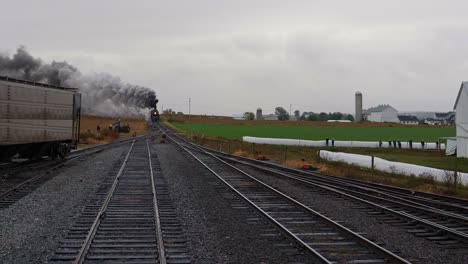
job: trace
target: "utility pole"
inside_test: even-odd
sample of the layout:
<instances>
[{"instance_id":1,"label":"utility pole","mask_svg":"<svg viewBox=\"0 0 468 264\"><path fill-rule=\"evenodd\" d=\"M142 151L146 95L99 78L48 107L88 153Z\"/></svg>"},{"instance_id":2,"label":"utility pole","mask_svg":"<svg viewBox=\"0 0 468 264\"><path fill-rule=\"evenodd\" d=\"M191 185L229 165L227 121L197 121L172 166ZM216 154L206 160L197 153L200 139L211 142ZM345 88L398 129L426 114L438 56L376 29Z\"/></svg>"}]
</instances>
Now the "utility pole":
<instances>
[{"instance_id":1,"label":"utility pole","mask_svg":"<svg viewBox=\"0 0 468 264\"><path fill-rule=\"evenodd\" d=\"M189 96L189 118L190 120L191 110L191 99Z\"/></svg>"}]
</instances>

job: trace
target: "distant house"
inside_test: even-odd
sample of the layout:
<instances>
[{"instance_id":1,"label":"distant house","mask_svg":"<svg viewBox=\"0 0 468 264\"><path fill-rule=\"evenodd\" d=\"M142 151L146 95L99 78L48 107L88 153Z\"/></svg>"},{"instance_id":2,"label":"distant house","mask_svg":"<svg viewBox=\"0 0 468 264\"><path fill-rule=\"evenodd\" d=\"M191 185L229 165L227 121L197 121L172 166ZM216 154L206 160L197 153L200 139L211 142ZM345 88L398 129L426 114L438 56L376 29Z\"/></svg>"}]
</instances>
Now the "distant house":
<instances>
[{"instance_id":1,"label":"distant house","mask_svg":"<svg viewBox=\"0 0 468 264\"><path fill-rule=\"evenodd\" d=\"M275 114L269 114L267 115L263 115L263 120L275 121L279 119L278 118Z\"/></svg>"},{"instance_id":2,"label":"distant house","mask_svg":"<svg viewBox=\"0 0 468 264\"><path fill-rule=\"evenodd\" d=\"M455 123L455 116L456 116L455 112L449 112L445 113L435 113L435 119L439 120L442 123L440 124L449 125L454 125Z\"/></svg>"},{"instance_id":3,"label":"distant house","mask_svg":"<svg viewBox=\"0 0 468 264\"><path fill-rule=\"evenodd\" d=\"M327 120L327 122L331 122L344 123L351 123L351 121L349 120Z\"/></svg>"},{"instance_id":4,"label":"distant house","mask_svg":"<svg viewBox=\"0 0 468 264\"><path fill-rule=\"evenodd\" d=\"M233 117L232 118L235 120L243 120L243 118L244 120L243 115L235 114L231 116Z\"/></svg>"},{"instance_id":5,"label":"distant house","mask_svg":"<svg viewBox=\"0 0 468 264\"><path fill-rule=\"evenodd\" d=\"M378 105L380 106L370 108L364 111L363 114L363 119L372 122L390 122L399 123L400 121L398 118L398 112L396 109L389 105Z\"/></svg>"},{"instance_id":6,"label":"distant house","mask_svg":"<svg viewBox=\"0 0 468 264\"><path fill-rule=\"evenodd\" d=\"M442 121L437 119L431 118L427 118L422 122L429 125L442 125L443 123Z\"/></svg>"},{"instance_id":7,"label":"distant house","mask_svg":"<svg viewBox=\"0 0 468 264\"><path fill-rule=\"evenodd\" d=\"M398 115L399 122L400 124L413 125L418 125L419 123L419 121L417 117L408 115Z\"/></svg>"}]
</instances>

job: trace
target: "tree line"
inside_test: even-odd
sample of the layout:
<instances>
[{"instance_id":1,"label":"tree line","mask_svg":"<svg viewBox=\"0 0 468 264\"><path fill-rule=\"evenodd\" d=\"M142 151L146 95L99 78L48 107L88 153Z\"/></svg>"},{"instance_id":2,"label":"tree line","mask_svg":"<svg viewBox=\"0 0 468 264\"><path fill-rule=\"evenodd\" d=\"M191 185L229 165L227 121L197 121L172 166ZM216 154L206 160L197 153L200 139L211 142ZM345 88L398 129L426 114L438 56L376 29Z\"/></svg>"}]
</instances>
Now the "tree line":
<instances>
[{"instance_id":1,"label":"tree line","mask_svg":"<svg viewBox=\"0 0 468 264\"><path fill-rule=\"evenodd\" d=\"M299 110L294 110L294 116L296 120L309 121L317 121L340 120L345 120L354 121L354 117L350 114L346 114L339 112L328 113L324 112L317 113L311 112L304 112L301 114ZM275 107L275 115L277 116L278 120L283 121L290 120L290 116L288 112L282 107ZM243 119L248 120L254 120L256 115L252 112L245 112L243 115Z\"/></svg>"},{"instance_id":2,"label":"tree line","mask_svg":"<svg viewBox=\"0 0 468 264\"><path fill-rule=\"evenodd\" d=\"M170 108L163 110L162 114L166 114L175 115L175 114L179 115L183 115L185 113L178 111L180 112L177 112L173 110Z\"/></svg>"}]
</instances>

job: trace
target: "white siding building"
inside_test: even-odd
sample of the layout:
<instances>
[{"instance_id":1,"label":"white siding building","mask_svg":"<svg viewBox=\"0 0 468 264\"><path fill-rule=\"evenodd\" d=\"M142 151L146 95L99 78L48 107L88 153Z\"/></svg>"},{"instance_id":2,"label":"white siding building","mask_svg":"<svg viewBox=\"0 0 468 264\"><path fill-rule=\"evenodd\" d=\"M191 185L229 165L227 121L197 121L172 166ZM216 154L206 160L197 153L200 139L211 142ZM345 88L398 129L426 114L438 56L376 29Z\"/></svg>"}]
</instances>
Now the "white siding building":
<instances>
[{"instance_id":1,"label":"white siding building","mask_svg":"<svg viewBox=\"0 0 468 264\"><path fill-rule=\"evenodd\" d=\"M398 117L398 111L394 108L389 105L379 105L379 106L371 108L368 109L364 111L363 115L365 120L372 122L390 122L399 123L400 121Z\"/></svg>"},{"instance_id":2,"label":"white siding building","mask_svg":"<svg viewBox=\"0 0 468 264\"><path fill-rule=\"evenodd\" d=\"M409 115L398 115L399 122L400 124L413 125L418 125L419 123L419 121L417 117Z\"/></svg>"},{"instance_id":3,"label":"white siding building","mask_svg":"<svg viewBox=\"0 0 468 264\"><path fill-rule=\"evenodd\" d=\"M468 82L463 82L460 88L455 104L454 109L456 112L456 124L457 146L457 157L461 157L468 158Z\"/></svg>"},{"instance_id":4,"label":"white siding building","mask_svg":"<svg viewBox=\"0 0 468 264\"><path fill-rule=\"evenodd\" d=\"M436 119L430 118L428 118L424 120L424 123L430 125L441 125L442 123L442 121Z\"/></svg>"},{"instance_id":5,"label":"white siding building","mask_svg":"<svg viewBox=\"0 0 468 264\"><path fill-rule=\"evenodd\" d=\"M274 114L267 114L269 115L264 115L262 120L274 121L278 120L278 117Z\"/></svg>"}]
</instances>

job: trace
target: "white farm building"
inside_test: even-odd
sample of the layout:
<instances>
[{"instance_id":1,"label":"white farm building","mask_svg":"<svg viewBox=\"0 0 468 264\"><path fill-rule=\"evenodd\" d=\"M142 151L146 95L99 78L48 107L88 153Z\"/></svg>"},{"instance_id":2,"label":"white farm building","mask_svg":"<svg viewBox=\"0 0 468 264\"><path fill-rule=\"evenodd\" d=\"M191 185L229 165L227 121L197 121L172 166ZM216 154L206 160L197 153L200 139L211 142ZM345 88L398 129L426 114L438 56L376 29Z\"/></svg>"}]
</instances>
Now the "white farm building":
<instances>
[{"instance_id":1,"label":"white farm building","mask_svg":"<svg viewBox=\"0 0 468 264\"><path fill-rule=\"evenodd\" d=\"M468 82L463 82L461 85L455 104L454 109L456 112L456 124L457 146L457 157L461 157L468 158Z\"/></svg>"},{"instance_id":2,"label":"white farm building","mask_svg":"<svg viewBox=\"0 0 468 264\"><path fill-rule=\"evenodd\" d=\"M378 105L380 106L370 108L364 111L363 114L363 119L364 119L371 122L390 122L399 123L400 121L398 117L398 112L396 109L389 105Z\"/></svg>"},{"instance_id":3,"label":"white farm building","mask_svg":"<svg viewBox=\"0 0 468 264\"><path fill-rule=\"evenodd\" d=\"M418 125L419 123L419 121L417 117L409 115L398 115L399 122L400 124L413 125Z\"/></svg>"}]
</instances>

